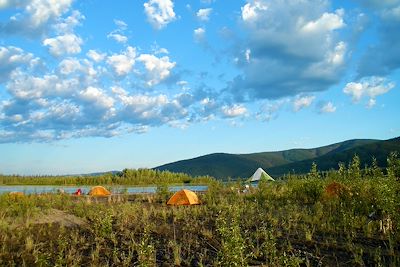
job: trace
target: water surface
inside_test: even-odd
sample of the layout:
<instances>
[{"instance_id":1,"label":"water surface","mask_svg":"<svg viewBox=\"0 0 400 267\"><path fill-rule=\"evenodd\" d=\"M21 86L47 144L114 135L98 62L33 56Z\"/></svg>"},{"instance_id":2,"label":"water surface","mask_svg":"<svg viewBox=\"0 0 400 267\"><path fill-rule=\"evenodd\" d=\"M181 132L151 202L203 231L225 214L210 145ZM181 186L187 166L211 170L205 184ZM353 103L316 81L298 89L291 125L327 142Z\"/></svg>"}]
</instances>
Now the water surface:
<instances>
[{"instance_id":1,"label":"water surface","mask_svg":"<svg viewBox=\"0 0 400 267\"><path fill-rule=\"evenodd\" d=\"M0 194L3 194L11 192L23 192L26 194L56 193L62 190L66 193L73 193L80 189L82 190L83 194L87 194L93 186L69 186L47 185L14 185L10 186L6 185L2 185L0 188ZM111 192L115 194L120 193L136 194L143 193L155 193L157 190L157 186L106 186L106 188L111 189ZM170 192L174 192L178 191L182 189L188 189L194 191L206 191L209 187L205 185L178 185L176 186L169 186L168 189Z\"/></svg>"}]
</instances>

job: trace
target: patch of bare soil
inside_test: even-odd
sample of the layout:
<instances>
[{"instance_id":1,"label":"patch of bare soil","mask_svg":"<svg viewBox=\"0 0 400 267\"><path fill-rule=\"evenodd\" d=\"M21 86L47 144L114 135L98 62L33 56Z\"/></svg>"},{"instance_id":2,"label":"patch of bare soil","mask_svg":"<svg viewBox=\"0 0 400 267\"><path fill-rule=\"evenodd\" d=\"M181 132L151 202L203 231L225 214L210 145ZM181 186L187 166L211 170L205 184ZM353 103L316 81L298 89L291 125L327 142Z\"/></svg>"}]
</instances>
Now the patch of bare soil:
<instances>
[{"instance_id":1,"label":"patch of bare soil","mask_svg":"<svg viewBox=\"0 0 400 267\"><path fill-rule=\"evenodd\" d=\"M69 214L64 211L56 209L50 209L33 217L30 221L31 224L59 224L60 226L69 227L85 226L87 224L86 220L83 219L71 214Z\"/></svg>"}]
</instances>

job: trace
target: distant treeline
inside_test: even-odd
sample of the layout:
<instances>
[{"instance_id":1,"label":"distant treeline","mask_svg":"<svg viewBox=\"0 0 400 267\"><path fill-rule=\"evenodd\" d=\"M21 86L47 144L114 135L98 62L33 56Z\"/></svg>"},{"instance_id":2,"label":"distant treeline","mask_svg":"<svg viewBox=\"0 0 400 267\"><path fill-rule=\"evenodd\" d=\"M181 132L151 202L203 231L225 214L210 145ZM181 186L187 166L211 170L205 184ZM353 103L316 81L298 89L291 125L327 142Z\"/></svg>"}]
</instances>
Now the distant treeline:
<instances>
[{"instance_id":1,"label":"distant treeline","mask_svg":"<svg viewBox=\"0 0 400 267\"><path fill-rule=\"evenodd\" d=\"M160 171L148 169L124 169L123 171L115 173L106 173L101 175L91 176L30 176L8 175L0 175L0 184L7 185L96 185L100 184L105 185L146 185L169 184L180 184L184 183L197 184L206 184L213 180L211 177L206 176L196 177L194 178L186 174L180 173L174 173L167 171Z\"/></svg>"}]
</instances>

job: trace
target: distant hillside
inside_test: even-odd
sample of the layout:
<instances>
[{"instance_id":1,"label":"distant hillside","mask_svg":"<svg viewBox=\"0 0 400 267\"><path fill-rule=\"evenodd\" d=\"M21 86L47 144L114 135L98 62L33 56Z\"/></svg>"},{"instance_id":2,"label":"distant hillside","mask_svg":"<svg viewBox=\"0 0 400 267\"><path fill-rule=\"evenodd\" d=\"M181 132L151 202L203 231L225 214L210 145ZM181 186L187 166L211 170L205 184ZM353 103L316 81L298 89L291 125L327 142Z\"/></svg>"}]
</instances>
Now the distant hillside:
<instances>
[{"instance_id":1,"label":"distant hillside","mask_svg":"<svg viewBox=\"0 0 400 267\"><path fill-rule=\"evenodd\" d=\"M174 172L181 172L189 174L193 176L208 175L221 179L242 177L246 178L251 176L258 167L261 167L273 176L281 176L290 172L301 173L308 173L312 162L316 162L319 170L323 170L336 169L339 162L348 163L355 154L359 155L361 160L362 165L371 163L372 156L376 157L380 166L386 166L386 159L389 153L393 151L400 151L400 137L396 138L383 141L379 140L363 139L350 140L326 146L309 149L292 149L283 151L246 154L233 154L219 153L211 154L191 159L179 161L163 165L155 168L159 170L168 170Z\"/></svg>"}]
</instances>

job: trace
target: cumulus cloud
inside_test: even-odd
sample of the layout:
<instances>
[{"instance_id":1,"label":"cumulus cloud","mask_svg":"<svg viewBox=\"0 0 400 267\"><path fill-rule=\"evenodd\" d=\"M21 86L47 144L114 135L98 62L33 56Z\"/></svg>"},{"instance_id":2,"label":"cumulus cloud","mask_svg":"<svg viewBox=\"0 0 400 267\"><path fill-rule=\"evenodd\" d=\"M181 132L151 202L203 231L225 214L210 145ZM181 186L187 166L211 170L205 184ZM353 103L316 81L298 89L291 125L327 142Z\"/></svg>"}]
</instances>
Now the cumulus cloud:
<instances>
[{"instance_id":1,"label":"cumulus cloud","mask_svg":"<svg viewBox=\"0 0 400 267\"><path fill-rule=\"evenodd\" d=\"M11 46L5 47L0 46L0 83L7 81L12 71L17 68L33 66L38 63L39 59L38 58L34 58L33 54L24 52L21 48Z\"/></svg>"},{"instance_id":2,"label":"cumulus cloud","mask_svg":"<svg viewBox=\"0 0 400 267\"><path fill-rule=\"evenodd\" d=\"M104 60L106 56L106 54L104 53L100 53L95 50L89 50L86 55L91 59L96 62L100 62Z\"/></svg>"},{"instance_id":3,"label":"cumulus cloud","mask_svg":"<svg viewBox=\"0 0 400 267\"><path fill-rule=\"evenodd\" d=\"M55 21L69 10L72 4L73 0L35 0L15 1L3 0L0 7L17 8L23 8L23 12L10 17L7 22L0 24L0 32L11 34L21 34L34 37L42 35Z\"/></svg>"},{"instance_id":4,"label":"cumulus cloud","mask_svg":"<svg viewBox=\"0 0 400 267\"><path fill-rule=\"evenodd\" d=\"M343 41L337 40L336 32L345 27L343 10L330 11L326 1L313 1L309 0L301 1L256 0L250 1L242 7L241 19L243 25L247 31L247 38L236 44L238 48L236 52L236 63L243 73L231 81L228 88L237 101L251 101L255 99L275 99L287 96L292 96L302 93L321 91L326 90L332 85L339 81L346 62L347 44Z\"/></svg>"},{"instance_id":5,"label":"cumulus cloud","mask_svg":"<svg viewBox=\"0 0 400 267\"><path fill-rule=\"evenodd\" d=\"M315 98L315 96L301 96L303 97L298 97L294 100L293 105L293 110L296 112L300 111L302 109L310 106L313 102Z\"/></svg>"},{"instance_id":6,"label":"cumulus cloud","mask_svg":"<svg viewBox=\"0 0 400 267\"><path fill-rule=\"evenodd\" d=\"M58 57L68 54L77 54L81 52L81 46L83 42L81 38L78 36L74 34L65 34L67 35L62 35L52 38L48 38L43 41L43 45L48 47L49 51L53 56Z\"/></svg>"},{"instance_id":7,"label":"cumulus cloud","mask_svg":"<svg viewBox=\"0 0 400 267\"><path fill-rule=\"evenodd\" d=\"M129 46L128 46L126 50L120 54L112 54L114 55L108 57L107 59L107 63L112 67L114 71L118 76L122 76L126 75L131 72L132 69L135 63L136 55L136 48Z\"/></svg>"},{"instance_id":8,"label":"cumulus cloud","mask_svg":"<svg viewBox=\"0 0 400 267\"><path fill-rule=\"evenodd\" d=\"M58 22L53 26L56 31L60 34L71 33L73 33L73 29L82 23L80 22L86 18L79 12L80 11L74 10L71 15L66 18L62 18L58 19Z\"/></svg>"},{"instance_id":9,"label":"cumulus cloud","mask_svg":"<svg viewBox=\"0 0 400 267\"><path fill-rule=\"evenodd\" d=\"M241 14L243 21L248 21L255 20L258 16L259 12L267 10L268 7L267 6L263 1L255 0L255 1L247 3L241 8L242 14Z\"/></svg>"},{"instance_id":10,"label":"cumulus cloud","mask_svg":"<svg viewBox=\"0 0 400 267\"><path fill-rule=\"evenodd\" d=\"M8 84L7 85L8 92L17 99L22 100L35 100L40 99L46 97L65 97L72 93L74 89L79 88L79 80L75 79L60 79L57 75L53 74L49 74L42 76L44 77L30 75L21 71L14 71L11 76Z\"/></svg>"},{"instance_id":11,"label":"cumulus cloud","mask_svg":"<svg viewBox=\"0 0 400 267\"><path fill-rule=\"evenodd\" d=\"M363 79L359 82L353 82L347 83L343 91L346 94L351 96L354 103L358 103L361 99L365 97L369 98L368 107L371 107L375 105L377 96L385 94L391 90L395 87L395 82L388 82L385 78L381 77L369 77Z\"/></svg>"},{"instance_id":12,"label":"cumulus cloud","mask_svg":"<svg viewBox=\"0 0 400 267\"><path fill-rule=\"evenodd\" d=\"M256 119L260 121L267 122L278 117L278 114L284 105L288 103L288 99L281 99L273 101L268 101L268 102L261 105L260 110L254 115L256 115Z\"/></svg>"},{"instance_id":13,"label":"cumulus cloud","mask_svg":"<svg viewBox=\"0 0 400 267\"><path fill-rule=\"evenodd\" d=\"M242 116L246 114L247 112L247 110L245 106L237 104L230 106L225 106L221 108L222 112L225 117L232 118Z\"/></svg>"},{"instance_id":14,"label":"cumulus cloud","mask_svg":"<svg viewBox=\"0 0 400 267\"><path fill-rule=\"evenodd\" d=\"M321 113L334 113L336 110L337 109L332 102L328 101L330 102L321 102L319 106L320 106L319 111Z\"/></svg>"},{"instance_id":15,"label":"cumulus cloud","mask_svg":"<svg viewBox=\"0 0 400 267\"><path fill-rule=\"evenodd\" d=\"M199 9L196 14L197 18L201 21L207 21L211 18L210 17L212 10L212 8L207 8L203 9Z\"/></svg>"},{"instance_id":16,"label":"cumulus cloud","mask_svg":"<svg viewBox=\"0 0 400 267\"><path fill-rule=\"evenodd\" d=\"M200 43L205 41L205 35L206 31L205 28L201 27L200 27L196 29L195 29L193 33L195 41Z\"/></svg>"},{"instance_id":17,"label":"cumulus cloud","mask_svg":"<svg viewBox=\"0 0 400 267\"><path fill-rule=\"evenodd\" d=\"M128 37L124 35L124 31L126 30L128 25L123 21L119 20L114 20L114 22L118 28L107 35L107 38L112 39L119 43L125 43L128 41Z\"/></svg>"},{"instance_id":18,"label":"cumulus cloud","mask_svg":"<svg viewBox=\"0 0 400 267\"><path fill-rule=\"evenodd\" d=\"M108 34L107 37L114 40L119 43L126 43L128 40L129 39L125 36L121 34L113 32L113 33Z\"/></svg>"},{"instance_id":19,"label":"cumulus cloud","mask_svg":"<svg viewBox=\"0 0 400 267\"><path fill-rule=\"evenodd\" d=\"M106 94L104 91L98 88L90 86L84 90L79 93L80 98L84 101L97 108L98 109L103 109L108 110L112 108L114 104L114 99Z\"/></svg>"},{"instance_id":20,"label":"cumulus cloud","mask_svg":"<svg viewBox=\"0 0 400 267\"><path fill-rule=\"evenodd\" d=\"M159 58L153 55L149 54L141 54L137 59L143 63L147 72L147 82L146 82L148 86L153 86L159 83L169 77L172 69L176 66L176 62L171 62L168 56L164 56Z\"/></svg>"},{"instance_id":21,"label":"cumulus cloud","mask_svg":"<svg viewBox=\"0 0 400 267\"><path fill-rule=\"evenodd\" d=\"M145 13L149 22L155 29L159 30L163 28L168 24L173 21L176 20L176 16L174 10L174 5L172 1L170 0L149 0L148 2L144 3L144 5Z\"/></svg>"}]
</instances>

